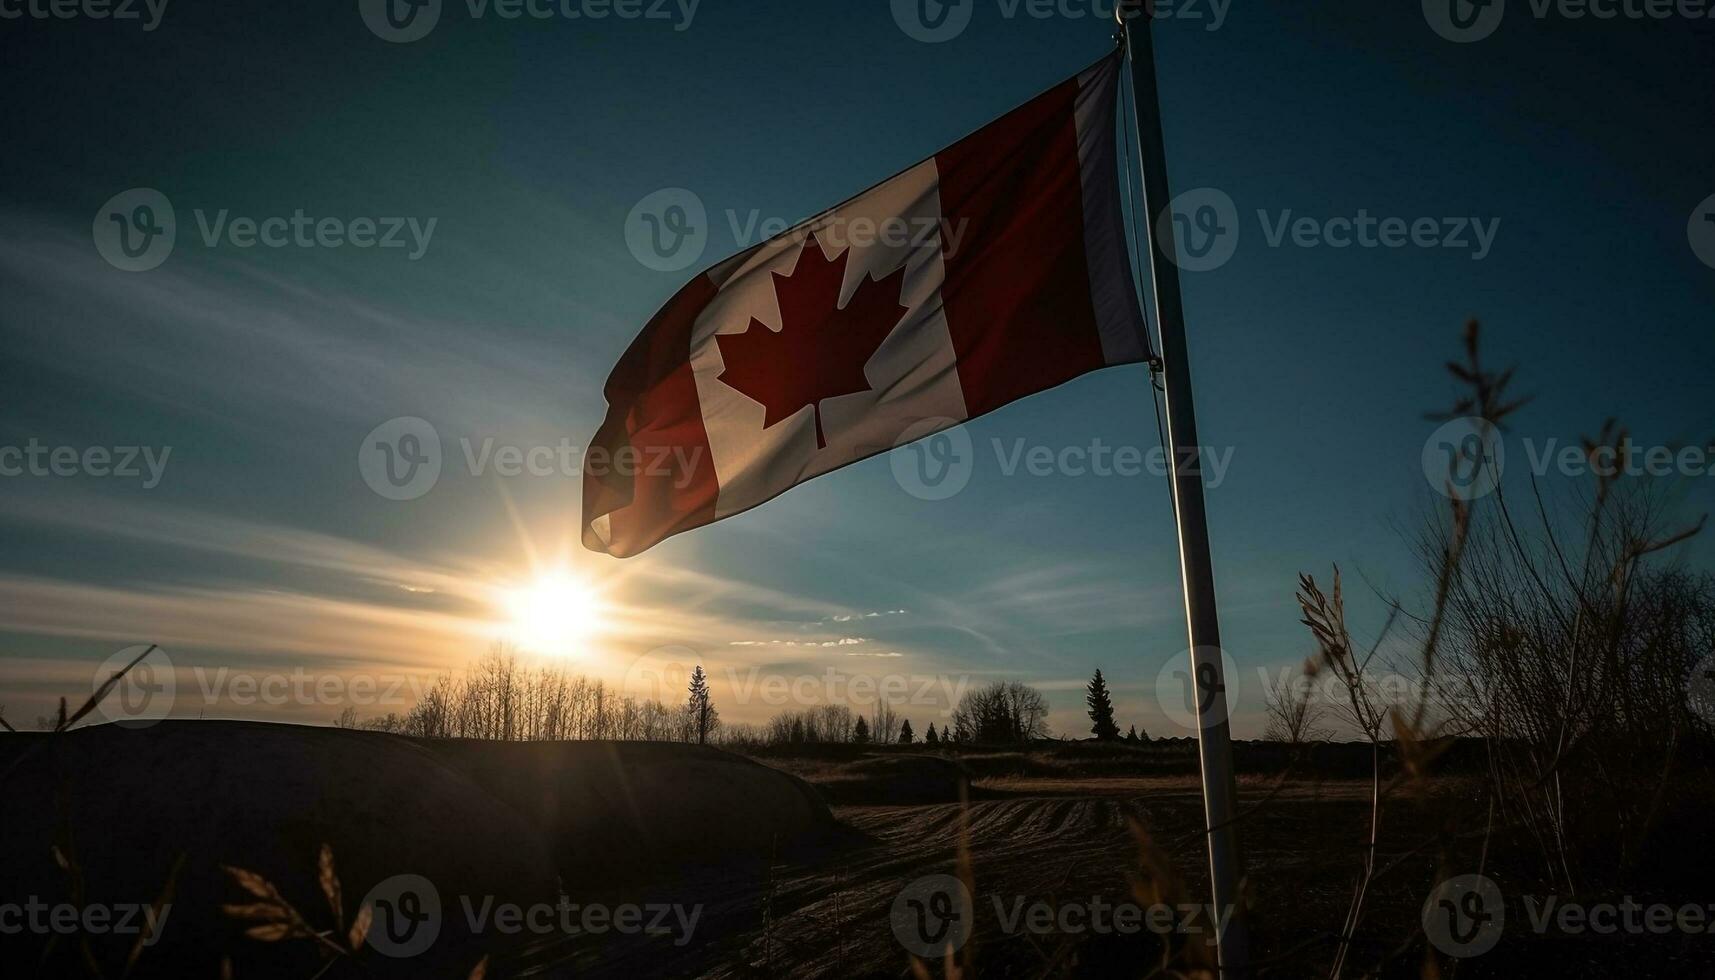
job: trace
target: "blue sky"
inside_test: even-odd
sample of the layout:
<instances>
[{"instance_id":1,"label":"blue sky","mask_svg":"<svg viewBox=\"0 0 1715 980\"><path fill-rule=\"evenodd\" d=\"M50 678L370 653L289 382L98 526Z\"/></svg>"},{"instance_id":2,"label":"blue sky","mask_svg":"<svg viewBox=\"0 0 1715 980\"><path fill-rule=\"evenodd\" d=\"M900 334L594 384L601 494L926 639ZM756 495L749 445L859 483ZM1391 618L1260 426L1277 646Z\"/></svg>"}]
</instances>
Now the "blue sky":
<instances>
[{"instance_id":1,"label":"blue sky","mask_svg":"<svg viewBox=\"0 0 1715 980\"><path fill-rule=\"evenodd\" d=\"M1099 665L1114 684L1122 722L1171 735L1154 682L1186 646L1167 488L1159 476L1007 475L1001 456L1020 447L1156 446L1146 370L1113 368L968 424L976 461L968 489L946 501L920 501L901 489L885 456L810 483L765 506L619 563L577 547L578 477L470 474L462 447L583 445L603 414L600 381L643 322L695 270L755 240L734 236L754 219L794 223L922 158L1101 56L1112 32L1071 0L1044 18L1002 0L969 0L969 27L943 44L914 40L887 4L709 0L661 18L505 17L458 0L420 41L387 43L349 5L168 5L156 25L94 19L0 21L9 120L0 174L0 447L171 447L159 477L0 475L0 706L28 721L60 694L86 690L95 665L129 643L160 641L178 669L425 675L463 662L505 631L507 595L560 564L601 593L600 628L574 666L636 683L638 656L660 646L711 663L727 717L756 722L780 707L738 692L748 678L869 674L1034 681L1049 694L1056 730L1081 734L1079 685ZM1309 652L1292 597L1296 574L1333 565L1411 597L1422 583L1398 530L1436 502L1420 461L1465 317L1483 318L1490 362L1520 364L1519 388L1537 396L1508 440L1514 480L1531 446L1573 439L1618 415L1645 446L1709 440L1715 275L1693 236L1715 190L1715 21L1572 18L1516 0L1492 36L1462 45L1440 37L1417 6L1333 0L1315 5L1230 4L1187 3L1157 33L1174 190L1215 187L1234 201L1239 237L1230 262L1184 278L1202 435L1232 460L1209 502L1226 645L1249 679L1237 710L1240 735L1258 731L1256 678ZM366 432L401 415L429 420L446 449L442 478L425 497L398 503L370 491L356 462ZM1339 248L1270 241L1282 222L1358 217L1473 220L1494 232L1489 246ZM91 240L104 203L130 188L154 188L172 202L178 238L168 259L147 273L116 269ZM419 246L248 246L202 235L225 218L416 219ZM706 249L692 268L664 273L638 260L625 237L633 206L664 188L690 189L708 210ZM325 722L340 710L325 700L249 706L199 693L180 712ZM1715 478L1675 475L1673 492L1687 513L1707 508ZM1360 625L1377 623L1377 602L1354 595ZM938 711L914 704L902 712L922 728Z\"/></svg>"}]
</instances>

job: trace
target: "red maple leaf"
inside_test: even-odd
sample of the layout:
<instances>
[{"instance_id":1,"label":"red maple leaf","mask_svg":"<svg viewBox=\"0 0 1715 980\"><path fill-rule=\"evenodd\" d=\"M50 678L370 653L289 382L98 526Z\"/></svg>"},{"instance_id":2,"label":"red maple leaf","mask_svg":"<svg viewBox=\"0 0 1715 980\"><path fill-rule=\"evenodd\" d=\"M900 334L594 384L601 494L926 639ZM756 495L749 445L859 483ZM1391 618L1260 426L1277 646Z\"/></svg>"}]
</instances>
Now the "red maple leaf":
<instances>
[{"instance_id":1,"label":"red maple leaf","mask_svg":"<svg viewBox=\"0 0 1715 980\"><path fill-rule=\"evenodd\" d=\"M772 274L783 327L777 332L753 317L743 333L716 336L725 366L718 379L766 407L764 428L769 428L810 406L814 414L818 449L826 447L819 404L823 399L871 390L863 368L909 308L898 304L904 281L903 267L880 279L865 277L844 308L837 306L851 249L828 261L813 234L804 245L791 275Z\"/></svg>"}]
</instances>

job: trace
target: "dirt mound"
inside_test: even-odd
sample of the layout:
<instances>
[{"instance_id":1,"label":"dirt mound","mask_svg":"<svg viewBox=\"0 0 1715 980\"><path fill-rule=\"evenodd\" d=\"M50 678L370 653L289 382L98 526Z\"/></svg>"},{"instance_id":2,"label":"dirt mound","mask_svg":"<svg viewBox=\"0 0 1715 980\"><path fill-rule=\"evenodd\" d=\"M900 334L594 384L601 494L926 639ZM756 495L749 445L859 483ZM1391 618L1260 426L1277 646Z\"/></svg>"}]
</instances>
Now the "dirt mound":
<instances>
[{"instance_id":1,"label":"dirt mound","mask_svg":"<svg viewBox=\"0 0 1715 980\"><path fill-rule=\"evenodd\" d=\"M384 936L380 916L351 968L371 977L465 976L485 954L503 975L526 939L473 925L474 909L604 900L607 890L636 875L727 861L763 862L833 826L828 810L805 782L716 749L665 743L512 743L416 740L378 733L258 723L179 721L138 729L103 725L59 735L0 735L0 903L145 907L159 898L181 853L185 857L160 940L144 952L134 976L219 976L221 956L232 955L236 977L315 976L323 962L312 940L264 943L243 935L249 925L222 914L221 905L258 902L221 869L224 864L256 872L271 882L314 928L339 941L371 892L414 917L426 906L420 893L406 906L401 875L428 881L439 907L431 946ZM59 939L47 928L7 937L3 964L35 962L47 947L52 975L85 976L77 936ZM95 936L92 949L106 975L119 975L134 936ZM338 922L318 881L318 852L329 845L343 894ZM57 843L67 855L84 893L53 857Z\"/></svg>"},{"instance_id":2,"label":"dirt mound","mask_svg":"<svg viewBox=\"0 0 1715 980\"><path fill-rule=\"evenodd\" d=\"M142 730L103 725L57 736L19 735L0 738L0 877L7 902L75 903L71 875L54 862L57 841L83 879L84 905L132 906L156 901L181 853L185 860L159 941L140 958L138 974L150 976L218 976L220 954L232 954L237 976L312 975L320 959L310 941L263 943L242 937L243 926L220 913L221 904L255 902L220 869L223 864L248 869L268 878L314 927L343 935L369 890L400 875L418 875L432 883L443 911L433 948L411 959L391 959L372 948L361 951L371 976L465 975L484 953L484 941L471 935L458 896L523 904L553 901L558 893L548 849L533 826L443 760L409 740L373 733L237 722L166 722ZM317 858L322 844L330 845L343 893L344 921L338 924L318 884ZM95 939L96 955L111 974L124 959L131 939L109 934ZM8 940L42 949L51 936L28 932ZM62 939L54 956L73 953ZM85 973L68 961L66 976Z\"/></svg>"},{"instance_id":3,"label":"dirt mound","mask_svg":"<svg viewBox=\"0 0 1715 980\"><path fill-rule=\"evenodd\" d=\"M529 819L545 836L573 894L580 890L580 878L604 881L642 876L687 863L715 863L735 857L764 857L830 830L833 818L811 788L801 780L748 759L709 747L657 742L565 742L499 743L450 739L422 744Z\"/></svg>"}]
</instances>

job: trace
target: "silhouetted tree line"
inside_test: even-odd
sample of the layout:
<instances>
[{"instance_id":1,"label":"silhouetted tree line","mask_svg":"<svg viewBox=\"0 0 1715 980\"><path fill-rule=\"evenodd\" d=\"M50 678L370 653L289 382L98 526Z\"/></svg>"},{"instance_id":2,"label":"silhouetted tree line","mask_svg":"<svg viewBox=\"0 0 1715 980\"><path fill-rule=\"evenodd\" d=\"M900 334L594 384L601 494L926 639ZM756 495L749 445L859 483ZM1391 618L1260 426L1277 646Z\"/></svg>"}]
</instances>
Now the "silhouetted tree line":
<instances>
[{"instance_id":1,"label":"silhouetted tree line","mask_svg":"<svg viewBox=\"0 0 1715 980\"><path fill-rule=\"evenodd\" d=\"M440 676L409 711L361 720L350 707L337 720L336 725L427 738L468 738L517 741L558 740L659 740L746 746L817 744L918 744L914 728L890 703L877 702L866 716L845 705L821 705L780 713L764 725L722 724L702 666L695 667L684 703L670 706L656 700L625 695L603 683L558 667L526 668L509 649L497 646L465 672ZM926 745L1018 743L1047 736L1048 704L1040 692L1019 682L997 682L965 694L939 730L932 721L922 739Z\"/></svg>"},{"instance_id":2,"label":"silhouetted tree line","mask_svg":"<svg viewBox=\"0 0 1715 980\"><path fill-rule=\"evenodd\" d=\"M967 692L939 728L932 720L920 740L909 720L900 716L893 705L882 701L872 706L868 717L844 705L822 705L782 712L763 725L733 725L723 730L722 744L746 747L831 744L920 744L934 746L961 744L1015 744L1047 736L1048 703L1040 692L1020 682L995 682L979 690Z\"/></svg>"},{"instance_id":3,"label":"silhouetted tree line","mask_svg":"<svg viewBox=\"0 0 1715 980\"><path fill-rule=\"evenodd\" d=\"M510 740L646 740L708 742L721 727L701 666L695 670L685 704L670 706L655 700L622 695L604 683L555 667L525 668L511 652L498 646L463 674L439 677L410 710L360 721L350 707L335 722L341 727L367 729L417 737Z\"/></svg>"}]
</instances>

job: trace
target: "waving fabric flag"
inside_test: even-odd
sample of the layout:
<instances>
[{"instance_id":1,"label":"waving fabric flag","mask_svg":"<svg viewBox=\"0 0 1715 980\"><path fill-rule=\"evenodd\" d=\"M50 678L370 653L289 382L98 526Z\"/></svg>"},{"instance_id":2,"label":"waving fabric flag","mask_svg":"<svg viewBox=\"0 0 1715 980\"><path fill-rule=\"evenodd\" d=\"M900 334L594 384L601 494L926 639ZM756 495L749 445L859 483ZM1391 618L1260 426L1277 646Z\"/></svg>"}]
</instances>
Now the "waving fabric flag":
<instances>
[{"instance_id":1,"label":"waving fabric flag","mask_svg":"<svg viewBox=\"0 0 1715 980\"><path fill-rule=\"evenodd\" d=\"M1148 360L1147 339L1128 260L1120 200L1114 109L1121 62L1109 57L933 157L786 232L728 259L688 283L653 318L622 357L604 387L610 409L584 460L584 540L586 547L621 557L633 556L671 535L753 508L802 482L1104 367Z\"/></svg>"}]
</instances>

